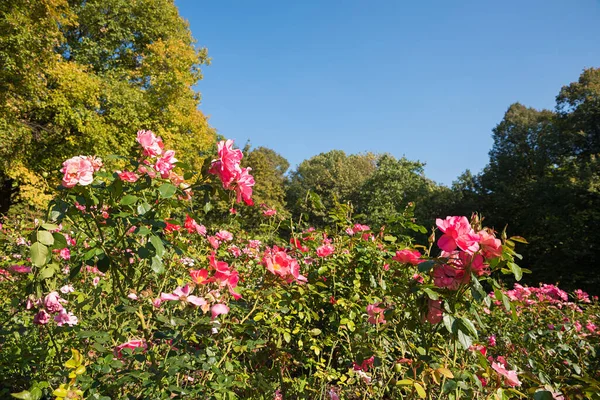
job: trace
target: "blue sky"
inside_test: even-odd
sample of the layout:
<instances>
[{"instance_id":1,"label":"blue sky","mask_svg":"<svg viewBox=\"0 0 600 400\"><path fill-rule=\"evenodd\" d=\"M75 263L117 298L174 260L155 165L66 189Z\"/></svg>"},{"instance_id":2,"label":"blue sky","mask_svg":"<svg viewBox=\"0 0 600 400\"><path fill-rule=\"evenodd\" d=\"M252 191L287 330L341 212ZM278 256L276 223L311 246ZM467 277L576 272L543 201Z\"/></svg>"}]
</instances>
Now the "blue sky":
<instances>
[{"instance_id":1,"label":"blue sky","mask_svg":"<svg viewBox=\"0 0 600 400\"><path fill-rule=\"evenodd\" d=\"M415 1L289 0L258 1L250 0L175 0L181 14L188 21L199 46L207 47L213 64L204 68L204 78L196 88L203 94L201 107L219 133L234 140L241 148L248 139L253 145L270 147L288 159L293 168L303 160L333 149L341 149L349 153L384 152L426 162L426 176L447 186L465 169L478 173L486 164L492 143L491 130L502 118L509 105L517 101L534 108L553 108L555 97L562 86L576 80L585 67L600 67L600 0Z\"/></svg>"}]
</instances>

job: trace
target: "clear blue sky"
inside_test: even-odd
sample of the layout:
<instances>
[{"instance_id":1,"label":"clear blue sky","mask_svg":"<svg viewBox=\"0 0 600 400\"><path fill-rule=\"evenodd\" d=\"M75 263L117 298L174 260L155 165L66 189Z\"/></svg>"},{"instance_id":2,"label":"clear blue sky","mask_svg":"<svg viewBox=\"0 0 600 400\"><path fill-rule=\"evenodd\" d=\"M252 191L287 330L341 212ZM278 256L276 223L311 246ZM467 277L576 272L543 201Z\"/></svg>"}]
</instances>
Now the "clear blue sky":
<instances>
[{"instance_id":1,"label":"clear blue sky","mask_svg":"<svg viewBox=\"0 0 600 400\"><path fill-rule=\"evenodd\" d=\"M600 0L413 1L352 0L238 0L175 0L182 16L188 20L199 46L207 47L213 64L204 68L204 79L197 87L202 95L201 109L209 116L211 125L242 147L249 138L253 146L268 146L288 159L293 168L304 159L332 149L341 149L349 153L384 152L426 162L426 175L439 183L450 184L465 168L478 173L486 164L492 143L491 130L502 118L509 105L517 101L534 108L553 108L555 97L562 86L576 80L584 67L600 67Z\"/></svg>"}]
</instances>

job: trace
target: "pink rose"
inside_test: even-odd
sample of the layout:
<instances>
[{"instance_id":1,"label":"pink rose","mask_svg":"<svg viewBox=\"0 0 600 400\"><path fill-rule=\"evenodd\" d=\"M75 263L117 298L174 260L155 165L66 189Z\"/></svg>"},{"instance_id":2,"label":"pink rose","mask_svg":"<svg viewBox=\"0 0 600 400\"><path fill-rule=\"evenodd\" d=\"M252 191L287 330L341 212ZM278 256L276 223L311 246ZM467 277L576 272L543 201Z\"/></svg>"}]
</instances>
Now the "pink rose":
<instances>
[{"instance_id":1,"label":"pink rose","mask_svg":"<svg viewBox=\"0 0 600 400\"><path fill-rule=\"evenodd\" d=\"M322 257L326 257L334 253L334 246L333 246L329 244L325 244L317 248L316 251L317 256Z\"/></svg>"},{"instance_id":2,"label":"pink rose","mask_svg":"<svg viewBox=\"0 0 600 400\"><path fill-rule=\"evenodd\" d=\"M33 322L34 324L43 325L47 324L51 318L49 314L44 310L40 310L34 317Z\"/></svg>"},{"instance_id":3,"label":"pink rose","mask_svg":"<svg viewBox=\"0 0 600 400\"><path fill-rule=\"evenodd\" d=\"M161 137L156 136L152 131L147 131L141 130L137 132L137 136L136 140L142 147L144 151L144 155L149 156L156 156L161 155L164 147Z\"/></svg>"},{"instance_id":4,"label":"pink rose","mask_svg":"<svg viewBox=\"0 0 600 400\"><path fill-rule=\"evenodd\" d=\"M79 184L83 186L91 184L93 181L94 166L88 157L81 156L77 156L67 160L63 164L63 168L59 171L64 174L62 181L62 185L66 188L71 188Z\"/></svg>"},{"instance_id":5,"label":"pink rose","mask_svg":"<svg viewBox=\"0 0 600 400\"><path fill-rule=\"evenodd\" d=\"M135 350L137 348L142 348L145 350L147 349L147 345L145 341L141 340L131 340L127 342L120 345L116 346L114 351L117 358L122 358L122 350L125 349Z\"/></svg>"},{"instance_id":6,"label":"pink rose","mask_svg":"<svg viewBox=\"0 0 600 400\"><path fill-rule=\"evenodd\" d=\"M56 321L58 326L62 326L64 324L68 324L66 325L72 326L76 325L78 322L78 318L70 312L67 313L67 311L63 309L54 317L55 322Z\"/></svg>"},{"instance_id":7,"label":"pink rose","mask_svg":"<svg viewBox=\"0 0 600 400\"><path fill-rule=\"evenodd\" d=\"M52 292L45 296L44 301L44 305L47 311L51 313L56 313L62 311L63 309L62 303L66 302L66 301L60 298L59 294L55 291Z\"/></svg>"},{"instance_id":8,"label":"pink rose","mask_svg":"<svg viewBox=\"0 0 600 400\"><path fill-rule=\"evenodd\" d=\"M211 319L213 320L218 316L223 314L227 314L229 311L229 307L228 307L224 304L216 304L211 307Z\"/></svg>"},{"instance_id":9,"label":"pink rose","mask_svg":"<svg viewBox=\"0 0 600 400\"><path fill-rule=\"evenodd\" d=\"M116 171L120 180L127 182L131 182L131 183L135 182L139 179L139 175L133 172L127 171L122 172L118 171Z\"/></svg>"},{"instance_id":10,"label":"pink rose","mask_svg":"<svg viewBox=\"0 0 600 400\"><path fill-rule=\"evenodd\" d=\"M174 156L175 152L173 150L169 150L165 152L163 157L158 158L155 164L154 168L161 174L161 178L165 179L169 177L172 169L174 168L174 164L178 161Z\"/></svg>"},{"instance_id":11,"label":"pink rose","mask_svg":"<svg viewBox=\"0 0 600 400\"><path fill-rule=\"evenodd\" d=\"M397 251L395 255L392 259L401 263L416 265L423 261L421 259L420 261L421 253L416 250L405 249Z\"/></svg>"}]
</instances>

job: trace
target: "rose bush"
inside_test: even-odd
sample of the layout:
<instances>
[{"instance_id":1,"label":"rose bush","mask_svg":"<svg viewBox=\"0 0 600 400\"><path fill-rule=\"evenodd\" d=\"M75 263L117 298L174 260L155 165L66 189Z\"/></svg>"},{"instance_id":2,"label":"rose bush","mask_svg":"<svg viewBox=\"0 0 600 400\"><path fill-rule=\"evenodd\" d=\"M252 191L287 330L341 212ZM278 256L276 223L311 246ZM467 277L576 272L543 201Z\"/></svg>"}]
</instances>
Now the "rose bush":
<instances>
[{"instance_id":1,"label":"rose bush","mask_svg":"<svg viewBox=\"0 0 600 400\"><path fill-rule=\"evenodd\" d=\"M483 227L481 219L455 216L439 219L427 245L419 245L392 230L376 229L353 221L349 208L341 205L331 211L333 223L323 231L289 222L285 236L270 222L253 231L244 230L243 212L252 203L252 170L239 167L244 154L229 141L219 142L217 158L207 161L202 171L190 171L150 130L137 133L140 152L137 159L74 157L63 164L63 183L43 220L30 224L8 220L1 229L3 254L0 269L0 395L21 398L151 398L313 398L336 399L382 398L598 398L598 302L578 292L571 298L554 286L506 289L501 280L512 277L518 281L524 271L516 264L515 243L523 240ZM212 212L215 201L226 201L237 211L217 220ZM274 213L264 213L263 218L272 222Z\"/></svg>"}]
</instances>

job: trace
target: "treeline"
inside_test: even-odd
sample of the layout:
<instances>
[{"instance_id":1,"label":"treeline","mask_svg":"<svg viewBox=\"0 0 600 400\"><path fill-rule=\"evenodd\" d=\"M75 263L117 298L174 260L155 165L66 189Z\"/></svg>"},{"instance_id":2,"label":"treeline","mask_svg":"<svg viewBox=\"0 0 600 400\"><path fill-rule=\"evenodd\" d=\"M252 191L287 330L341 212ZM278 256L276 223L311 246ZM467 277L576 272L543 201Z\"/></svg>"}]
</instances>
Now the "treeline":
<instances>
[{"instance_id":1,"label":"treeline","mask_svg":"<svg viewBox=\"0 0 600 400\"><path fill-rule=\"evenodd\" d=\"M488 165L477 176L466 170L449 188L435 183L424 175L423 163L389 155L371 153L348 155L339 150L323 153L304 161L286 176L287 161L270 149L258 148L249 152L247 163L259 177L256 186L257 198L287 216L320 226L336 218L336 205L351 204L354 217L364 223L374 226L396 227L398 233L415 228L412 218L429 229L438 215L467 215L476 211L486 219L486 224L501 232L507 225L510 233L522 235L530 242L520 250L524 257L522 264L532 270L535 281L557 283L566 288L580 287L595 293L600 292L600 237L597 231L600 221L600 69L591 68L584 71L577 81L563 87L557 95L555 110L538 110L516 103L509 107L503 119L492 131L494 141Z\"/></svg>"},{"instance_id":2,"label":"treeline","mask_svg":"<svg viewBox=\"0 0 600 400\"><path fill-rule=\"evenodd\" d=\"M192 88L202 77L200 67L210 61L205 49L196 48L187 23L180 16L172 0L133 2L126 0L15 0L0 3L0 200L0 213L21 213L25 207L43 209L59 179L57 168L63 160L78 154L128 154L134 147L131 133L139 129L152 129L177 149L177 158L200 170L216 135L198 108L200 97ZM580 287L596 294L600 285L597 226L600 222L600 69L586 69L578 80L560 89L554 110L536 110L517 103L510 106L501 122L492 130L494 141L488 165L477 176L466 170L449 188L435 183L424 175L423 163L385 154L346 154L338 149L309 158L289 172L289 162L275 151L262 147L245 151L244 164L253 168L256 207L241 211L239 219L249 230L260 226L263 211L273 207L281 220L290 217L317 226L342 221L350 212L355 219L375 227L385 225L399 234L427 233L418 226L433 227L433 218L442 215L467 215L477 211L486 218L486 224L500 231L510 222L509 233L525 236L531 243L523 248L523 265L533 270L536 279L571 288ZM214 212L228 212L228 204L215 205Z\"/></svg>"}]
</instances>

